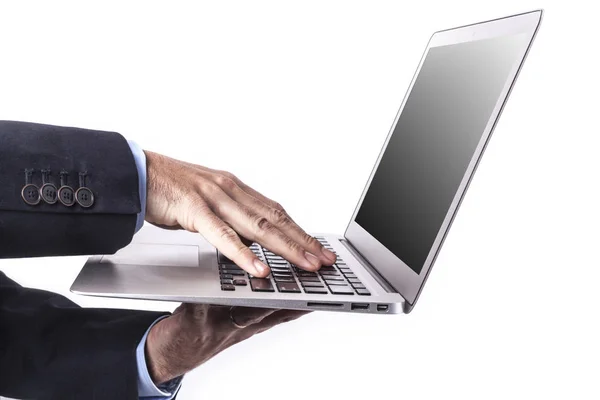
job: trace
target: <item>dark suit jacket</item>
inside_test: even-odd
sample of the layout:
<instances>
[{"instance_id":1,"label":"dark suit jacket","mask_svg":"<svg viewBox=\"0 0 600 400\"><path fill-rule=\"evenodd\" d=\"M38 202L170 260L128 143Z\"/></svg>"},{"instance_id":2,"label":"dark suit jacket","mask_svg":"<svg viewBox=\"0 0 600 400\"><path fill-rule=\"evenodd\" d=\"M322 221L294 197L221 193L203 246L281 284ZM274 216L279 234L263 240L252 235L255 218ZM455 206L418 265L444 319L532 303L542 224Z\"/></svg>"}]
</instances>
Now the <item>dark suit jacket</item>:
<instances>
[{"instance_id":1,"label":"dark suit jacket","mask_svg":"<svg viewBox=\"0 0 600 400\"><path fill-rule=\"evenodd\" d=\"M130 242L135 230L136 216L140 211L139 186L136 164L126 140L116 133L16 122L0 121L0 258L113 253ZM162 313L127 310L83 309L64 297L50 292L23 288L0 272L0 395L28 399L138 399L135 350L146 330ZM44 192L47 196L35 205L34 192L21 190L29 181L38 188L42 187L42 170L46 173L45 182L54 184L57 189L61 188L60 175L62 171L64 185L77 190L81 183L93 192L93 203L89 208L89 196L70 206L68 195L61 202L51 190Z\"/></svg>"}]
</instances>

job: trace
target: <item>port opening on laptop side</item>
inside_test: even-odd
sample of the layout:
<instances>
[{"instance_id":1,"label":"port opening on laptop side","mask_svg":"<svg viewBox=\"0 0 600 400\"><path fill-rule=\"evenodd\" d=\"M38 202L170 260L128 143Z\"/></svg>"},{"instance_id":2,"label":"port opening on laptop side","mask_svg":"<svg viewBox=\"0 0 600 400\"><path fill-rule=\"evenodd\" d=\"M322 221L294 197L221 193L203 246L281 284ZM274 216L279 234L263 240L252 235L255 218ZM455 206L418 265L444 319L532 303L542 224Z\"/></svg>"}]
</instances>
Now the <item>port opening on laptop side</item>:
<instances>
[{"instance_id":1,"label":"port opening on laptop side","mask_svg":"<svg viewBox=\"0 0 600 400\"><path fill-rule=\"evenodd\" d=\"M404 312L409 313L415 305L456 213L537 32L542 16L542 10L434 33L431 38L392 126L373 170L344 235L349 244L406 300Z\"/></svg>"}]
</instances>

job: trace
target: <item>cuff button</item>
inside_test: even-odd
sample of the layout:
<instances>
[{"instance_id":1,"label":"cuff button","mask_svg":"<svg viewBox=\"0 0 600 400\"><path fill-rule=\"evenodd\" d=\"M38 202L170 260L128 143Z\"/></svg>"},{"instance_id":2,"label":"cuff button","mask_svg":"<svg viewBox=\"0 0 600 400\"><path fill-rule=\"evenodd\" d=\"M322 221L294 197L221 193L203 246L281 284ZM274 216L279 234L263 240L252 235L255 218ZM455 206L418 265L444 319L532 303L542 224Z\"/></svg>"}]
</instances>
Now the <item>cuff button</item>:
<instances>
[{"instance_id":1,"label":"cuff button","mask_svg":"<svg viewBox=\"0 0 600 400\"><path fill-rule=\"evenodd\" d=\"M39 190L36 185L30 184L26 184L21 191L21 195L26 204L34 206L40 203L41 198Z\"/></svg>"},{"instance_id":2,"label":"cuff button","mask_svg":"<svg viewBox=\"0 0 600 400\"><path fill-rule=\"evenodd\" d=\"M57 189L55 185L50 183L46 183L40 188L41 197L46 203L51 204L55 204L57 201Z\"/></svg>"},{"instance_id":3,"label":"cuff button","mask_svg":"<svg viewBox=\"0 0 600 400\"><path fill-rule=\"evenodd\" d=\"M85 187L80 187L75 194L75 197L78 204L82 207L87 208L91 207L94 203L94 196L92 192L89 188Z\"/></svg>"},{"instance_id":4,"label":"cuff button","mask_svg":"<svg viewBox=\"0 0 600 400\"><path fill-rule=\"evenodd\" d=\"M65 206L70 207L74 205L75 203L75 191L69 186L62 186L58 191L57 196L59 201Z\"/></svg>"}]
</instances>

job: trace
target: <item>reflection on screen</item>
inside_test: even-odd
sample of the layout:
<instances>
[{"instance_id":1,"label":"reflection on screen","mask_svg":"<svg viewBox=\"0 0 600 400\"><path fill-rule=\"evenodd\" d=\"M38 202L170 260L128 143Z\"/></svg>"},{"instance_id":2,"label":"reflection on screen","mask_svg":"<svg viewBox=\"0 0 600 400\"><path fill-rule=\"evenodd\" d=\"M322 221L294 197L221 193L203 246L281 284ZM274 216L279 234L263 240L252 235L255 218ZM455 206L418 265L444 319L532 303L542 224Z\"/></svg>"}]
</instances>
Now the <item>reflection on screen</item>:
<instances>
[{"instance_id":1,"label":"reflection on screen","mask_svg":"<svg viewBox=\"0 0 600 400\"><path fill-rule=\"evenodd\" d=\"M356 217L356 222L418 274L420 273L490 118L511 71L519 59L525 38L522 34L431 48L428 53Z\"/></svg>"}]
</instances>

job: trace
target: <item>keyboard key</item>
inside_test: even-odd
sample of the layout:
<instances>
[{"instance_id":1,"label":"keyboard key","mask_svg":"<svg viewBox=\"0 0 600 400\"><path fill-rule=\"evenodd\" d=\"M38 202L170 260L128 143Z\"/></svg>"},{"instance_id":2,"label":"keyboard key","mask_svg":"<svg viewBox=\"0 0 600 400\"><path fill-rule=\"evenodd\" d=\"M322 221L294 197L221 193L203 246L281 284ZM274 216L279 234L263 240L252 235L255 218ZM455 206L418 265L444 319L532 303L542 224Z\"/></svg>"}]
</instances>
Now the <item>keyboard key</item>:
<instances>
[{"instance_id":1,"label":"keyboard key","mask_svg":"<svg viewBox=\"0 0 600 400\"><path fill-rule=\"evenodd\" d=\"M225 285L229 285L233 284L233 280L229 279L221 279L221 284Z\"/></svg>"},{"instance_id":2,"label":"keyboard key","mask_svg":"<svg viewBox=\"0 0 600 400\"><path fill-rule=\"evenodd\" d=\"M300 281L301 285L306 288L310 287L314 287L318 288L319 287L323 288L325 287L323 283L319 282L306 282Z\"/></svg>"},{"instance_id":3,"label":"keyboard key","mask_svg":"<svg viewBox=\"0 0 600 400\"><path fill-rule=\"evenodd\" d=\"M236 286L247 286L247 281L244 279L235 279L234 281L233 279L233 284Z\"/></svg>"},{"instance_id":4,"label":"keyboard key","mask_svg":"<svg viewBox=\"0 0 600 400\"><path fill-rule=\"evenodd\" d=\"M248 277L250 278L263 279L268 279L272 276L270 274L266 277L262 278L260 277L256 277L251 274L248 273Z\"/></svg>"},{"instance_id":5,"label":"keyboard key","mask_svg":"<svg viewBox=\"0 0 600 400\"><path fill-rule=\"evenodd\" d=\"M219 267L221 269L238 270L242 270L238 265L234 264L220 264Z\"/></svg>"},{"instance_id":6,"label":"keyboard key","mask_svg":"<svg viewBox=\"0 0 600 400\"><path fill-rule=\"evenodd\" d=\"M252 278L250 281L251 287L253 291L260 292L274 292L274 289L270 279Z\"/></svg>"},{"instance_id":7,"label":"keyboard key","mask_svg":"<svg viewBox=\"0 0 600 400\"><path fill-rule=\"evenodd\" d=\"M283 273L290 272L291 274L292 270L288 267L272 266L271 269L271 271L275 272L279 272Z\"/></svg>"},{"instance_id":8,"label":"keyboard key","mask_svg":"<svg viewBox=\"0 0 600 400\"><path fill-rule=\"evenodd\" d=\"M293 275L291 274L284 274L278 273L274 273L272 274L273 278L292 278L293 280Z\"/></svg>"},{"instance_id":9,"label":"keyboard key","mask_svg":"<svg viewBox=\"0 0 600 400\"><path fill-rule=\"evenodd\" d=\"M354 295L354 291L351 287L345 286L330 286L329 288L333 294L346 295Z\"/></svg>"},{"instance_id":10,"label":"keyboard key","mask_svg":"<svg viewBox=\"0 0 600 400\"><path fill-rule=\"evenodd\" d=\"M305 289L304 289L307 294L327 294L329 293L327 289L323 287L322 288L314 287L305 287Z\"/></svg>"},{"instance_id":11,"label":"keyboard key","mask_svg":"<svg viewBox=\"0 0 600 400\"><path fill-rule=\"evenodd\" d=\"M320 271L320 274L323 276L339 276L340 274L339 272L335 271Z\"/></svg>"},{"instance_id":12,"label":"keyboard key","mask_svg":"<svg viewBox=\"0 0 600 400\"><path fill-rule=\"evenodd\" d=\"M217 252L218 258L219 265L220 264L234 264L234 263L219 251Z\"/></svg>"},{"instance_id":13,"label":"keyboard key","mask_svg":"<svg viewBox=\"0 0 600 400\"><path fill-rule=\"evenodd\" d=\"M229 274L221 274L221 278L222 280L227 279L232 280L233 278L233 276Z\"/></svg>"},{"instance_id":14,"label":"keyboard key","mask_svg":"<svg viewBox=\"0 0 600 400\"><path fill-rule=\"evenodd\" d=\"M225 291L233 291L235 290L235 286L228 284L224 284L226 285L221 285L221 289Z\"/></svg>"},{"instance_id":15,"label":"keyboard key","mask_svg":"<svg viewBox=\"0 0 600 400\"><path fill-rule=\"evenodd\" d=\"M297 279L318 280L319 278L319 276L317 275L308 276L302 275L297 275L297 274L295 275L299 278Z\"/></svg>"},{"instance_id":16,"label":"keyboard key","mask_svg":"<svg viewBox=\"0 0 600 400\"><path fill-rule=\"evenodd\" d=\"M247 273L246 272L241 270L221 270L221 274L224 275L243 276Z\"/></svg>"},{"instance_id":17,"label":"keyboard key","mask_svg":"<svg viewBox=\"0 0 600 400\"><path fill-rule=\"evenodd\" d=\"M294 269L297 275L311 276L315 276L318 274L315 272L302 270L300 269Z\"/></svg>"},{"instance_id":18,"label":"keyboard key","mask_svg":"<svg viewBox=\"0 0 600 400\"><path fill-rule=\"evenodd\" d=\"M348 286L349 288L349 284L347 282L343 281L326 281L327 285L332 286Z\"/></svg>"},{"instance_id":19,"label":"keyboard key","mask_svg":"<svg viewBox=\"0 0 600 400\"><path fill-rule=\"evenodd\" d=\"M284 260L268 260L268 264L270 265L277 266L287 266L288 264L288 262Z\"/></svg>"},{"instance_id":20,"label":"keyboard key","mask_svg":"<svg viewBox=\"0 0 600 400\"><path fill-rule=\"evenodd\" d=\"M321 281L317 276L313 277L302 277L301 275L298 279L302 282L321 282Z\"/></svg>"},{"instance_id":21,"label":"keyboard key","mask_svg":"<svg viewBox=\"0 0 600 400\"><path fill-rule=\"evenodd\" d=\"M338 258L338 262L337 260L336 264L338 267L341 266L346 266L346 263L341 261Z\"/></svg>"},{"instance_id":22,"label":"keyboard key","mask_svg":"<svg viewBox=\"0 0 600 400\"><path fill-rule=\"evenodd\" d=\"M278 282L277 284L278 290L281 292L294 293L300 293L301 291L297 284L295 282L291 283L285 282Z\"/></svg>"},{"instance_id":23,"label":"keyboard key","mask_svg":"<svg viewBox=\"0 0 600 400\"><path fill-rule=\"evenodd\" d=\"M336 271L336 268L333 266L322 266L320 269L320 271Z\"/></svg>"},{"instance_id":24,"label":"keyboard key","mask_svg":"<svg viewBox=\"0 0 600 400\"><path fill-rule=\"evenodd\" d=\"M356 278L356 275L354 273L343 271L343 275L347 278Z\"/></svg>"},{"instance_id":25,"label":"keyboard key","mask_svg":"<svg viewBox=\"0 0 600 400\"><path fill-rule=\"evenodd\" d=\"M357 291L358 295L369 296L372 294L366 289L356 289L356 293Z\"/></svg>"},{"instance_id":26,"label":"keyboard key","mask_svg":"<svg viewBox=\"0 0 600 400\"><path fill-rule=\"evenodd\" d=\"M296 280L292 277L279 277L275 276L274 279L277 282L296 282Z\"/></svg>"},{"instance_id":27,"label":"keyboard key","mask_svg":"<svg viewBox=\"0 0 600 400\"><path fill-rule=\"evenodd\" d=\"M361 283L351 283L352 287L355 289L366 289L366 287Z\"/></svg>"},{"instance_id":28,"label":"keyboard key","mask_svg":"<svg viewBox=\"0 0 600 400\"><path fill-rule=\"evenodd\" d=\"M333 281L345 281L345 279L343 277L339 276L324 276L322 277L326 282Z\"/></svg>"}]
</instances>

